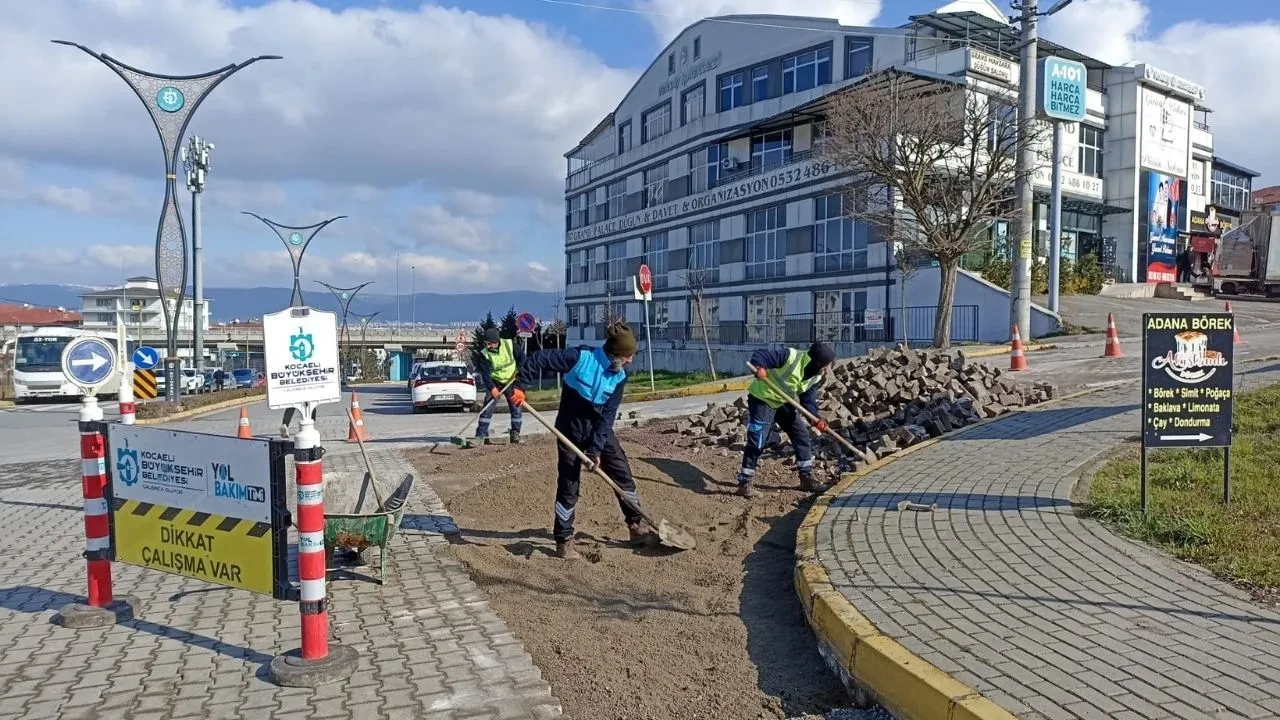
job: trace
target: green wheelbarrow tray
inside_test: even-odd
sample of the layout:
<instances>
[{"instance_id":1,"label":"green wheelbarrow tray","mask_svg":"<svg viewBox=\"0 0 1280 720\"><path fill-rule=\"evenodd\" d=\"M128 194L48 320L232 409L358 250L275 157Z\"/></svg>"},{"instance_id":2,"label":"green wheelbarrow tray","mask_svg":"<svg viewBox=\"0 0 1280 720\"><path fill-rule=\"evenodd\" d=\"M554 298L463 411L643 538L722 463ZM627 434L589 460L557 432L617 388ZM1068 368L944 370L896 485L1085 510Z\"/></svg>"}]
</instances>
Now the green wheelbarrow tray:
<instances>
[{"instance_id":1,"label":"green wheelbarrow tray","mask_svg":"<svg viewBox=\"0 0 1280 720\"><path fill-rule=\"evenodd\" d=\"M353 493L352 484L337 482L326 490L326 506L347 510L352 512L325 513L324 539L327 557L331 559L336 550L341 549L359 553L370 547L379 547L380 569L378 579L380 584L385 582L387 547L401 523L407 504L407 499L414 483L414 475L406 474L397 489L379 505L368 512L360 512L368 505L373 505L373 499L368 497L373 478L366 472L358 487Z\"/></svg>"}]
</instances>

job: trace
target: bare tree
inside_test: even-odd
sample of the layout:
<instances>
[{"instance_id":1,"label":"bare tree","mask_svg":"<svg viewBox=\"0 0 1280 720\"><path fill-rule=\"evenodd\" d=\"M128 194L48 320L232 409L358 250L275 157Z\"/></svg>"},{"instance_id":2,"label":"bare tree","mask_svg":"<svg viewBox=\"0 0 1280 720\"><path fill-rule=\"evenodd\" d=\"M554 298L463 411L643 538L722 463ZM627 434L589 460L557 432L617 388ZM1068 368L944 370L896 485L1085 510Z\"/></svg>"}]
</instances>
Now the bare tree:
<instances>
[{"instance_id":1,"label":"bare tree","mask_svg":"<svg viewBox=\"0 0 1280 720\"><path fill-rule=\"evenodd\" d=\"M567 332L567 325L561 317L561 310L564 299L563 293L557 293L552 297L553 313L553 321L550 328L556 340L556 349L564 348L564 337Z\"/></svg>"},{"instance_id":2,"label":"bare tree","mask_svg":"<svg viewBox=\"0 0 1280 720\"><path fill-rule=\"evenodd\" d=\"M964 254L982 249L990 234L985 232L996 220L1016 220L1015 198L1017 153L1024 143L1035 146L1044 126L1033 119L1025 122L1016 118L1016 98L982 93L965 85L926 81L902 71L890 70L874 75L833 98L817 154L849 177L843 192L845 213L877 227L888 242L937 261L940 269L938 308L935 318L933 346L948 347L959 262Z\"/></svg>"},{"instance_id":3,"label":"bare tree","mask_svg":"<svg viewBox=\"0 0 1280 720\"><path fill-rule=\"evenodd\" d=\"M906 246L899 244L894 248L894 256L895 266L899 273L900 281L900 319L902 326L902 343L909 346L907 314L907 288L910 277L916 273L918 269L915 259L910 251Z\"/></svg>"},{"instance_id":4,"label":"bare tree","mask_svg":"<svg viewBox=\"0 0 1280 720\"><path fill-rule=\"evenodd\" d=\"M710 346L705 291L708 280L708 271L704 268L686 270L684 279L696 314L695 319L702 338L707 357L708 365L713 381L718 379L712 351Z\"/></svg>"}]
</instances>

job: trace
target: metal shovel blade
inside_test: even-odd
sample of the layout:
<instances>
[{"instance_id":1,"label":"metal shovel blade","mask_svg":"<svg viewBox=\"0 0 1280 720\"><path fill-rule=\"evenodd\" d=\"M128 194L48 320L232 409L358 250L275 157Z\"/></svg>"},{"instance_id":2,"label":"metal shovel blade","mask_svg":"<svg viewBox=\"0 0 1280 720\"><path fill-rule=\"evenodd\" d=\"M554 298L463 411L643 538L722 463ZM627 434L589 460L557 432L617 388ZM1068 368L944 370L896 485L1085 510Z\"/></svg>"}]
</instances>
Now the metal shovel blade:
<instances>
[{"instance_id":1,"label":"metal shovel blade","mask_svg":"<svg viewBox=\"0 0 1280 720\"><path fill-rule=\"evenodd\" d=\"M658 524L657 531L660 542L664 545L682 550L696 550L696 541L691 533L684 529L670 523L665 519L661 519Z\"/></svg>"}]
</instances>

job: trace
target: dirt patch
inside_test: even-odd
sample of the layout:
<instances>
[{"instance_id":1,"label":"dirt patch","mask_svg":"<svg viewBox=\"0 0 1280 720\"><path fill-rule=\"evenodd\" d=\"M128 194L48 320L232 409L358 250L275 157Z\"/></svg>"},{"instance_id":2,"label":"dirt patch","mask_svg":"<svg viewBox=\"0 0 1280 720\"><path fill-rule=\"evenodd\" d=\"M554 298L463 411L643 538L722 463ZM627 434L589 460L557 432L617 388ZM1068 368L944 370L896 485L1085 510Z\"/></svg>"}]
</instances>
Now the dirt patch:
<instances>
[{"instance_id":1,"label":"dirt patch","mask_svg":"<svg viewBox=\"0 0 1280 720\"><path fill-rule=\"evenodd\" d=\"M808 506L809 494L798 492L795 473L776 462L764 462L756 484L764 495L750 502L732 495L739 458L717 449L679 447L660 425L619 431L647 511L688 528L698 537L699 549L684 553L630 548L616 499L603 482L585 475L577 515L578 544L586 561L574 563L555 560L550 532L555 483L555 454L551 439L540 437L521 446L421 451L413 457L419 471L440 493L463 533L452 548L533 657L574 720L668 720L672 718L779 718L823 712L847 702L842 686L823 664L793 588L795 530Z\"/></svg>"}]
</instances>

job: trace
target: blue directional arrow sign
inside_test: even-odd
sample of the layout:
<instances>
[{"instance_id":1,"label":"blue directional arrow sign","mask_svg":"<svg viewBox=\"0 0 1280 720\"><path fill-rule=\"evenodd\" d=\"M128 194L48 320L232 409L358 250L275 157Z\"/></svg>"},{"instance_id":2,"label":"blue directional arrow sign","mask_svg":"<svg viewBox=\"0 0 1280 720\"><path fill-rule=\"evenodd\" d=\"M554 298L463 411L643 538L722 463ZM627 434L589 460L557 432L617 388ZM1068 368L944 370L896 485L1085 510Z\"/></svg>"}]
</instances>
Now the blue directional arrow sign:
<instances>
[{"instance_id":1,"label":"blue directional arrow sign","mask_svg":"<svg viewBox=\"0 0 1280 720\"><path fill-rule=\"evenodd\" d=\"M136 369L145 370L152 369L157 366L159 359L158 353L154 348L147 346L139 346L132 355L132 361Z\"/></svg>"},{"instance_id":2,"label":"blue directional arrow sign","mask_svg":"<svg viewBox=\"0 0 1280 720\"><path fill-rule=\"evenodd\" d=\"M61 365L64 376L73 383L85 389L94 389L105 383L116 369L117 356L112 345L102 338L92 337L81 337L73 340L66 346L61 359Z\"/></svg>"}]
</instances>

